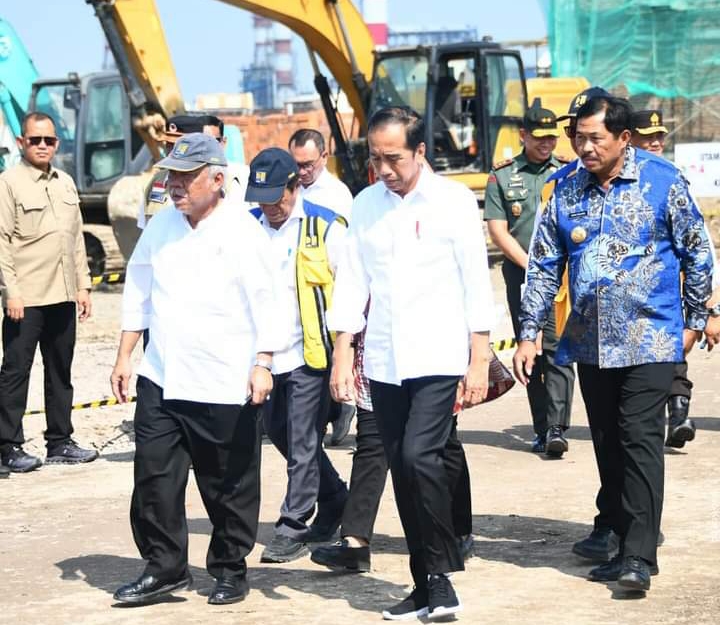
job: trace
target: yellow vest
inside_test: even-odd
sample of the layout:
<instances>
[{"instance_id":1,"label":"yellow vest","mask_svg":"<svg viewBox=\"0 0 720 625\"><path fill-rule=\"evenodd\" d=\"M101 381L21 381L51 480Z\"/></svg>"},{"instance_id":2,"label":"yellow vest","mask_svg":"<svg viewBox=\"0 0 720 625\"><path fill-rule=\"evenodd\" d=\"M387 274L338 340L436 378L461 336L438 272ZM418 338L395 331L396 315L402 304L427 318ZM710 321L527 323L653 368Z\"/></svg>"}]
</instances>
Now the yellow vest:
<instances>
[{"instance_id":1,"label":"yellow vest","mask_svg":"<svg viewBox=\"0 0 720 625\"><path fill-rule=\"evenodd\" d=\"M302 219L297 252L296 269L296 282L301 325L303 330L304 358L307 366L316 370L326 370L330 364L335 334L327 330L326 311L330 306L333 292L334 280L328 261L325 239L328 230L332 223L306 209L306 213L312 213ZM339 216L334 219L344 225L345 221Z\"/></svg>"}]
</instances>

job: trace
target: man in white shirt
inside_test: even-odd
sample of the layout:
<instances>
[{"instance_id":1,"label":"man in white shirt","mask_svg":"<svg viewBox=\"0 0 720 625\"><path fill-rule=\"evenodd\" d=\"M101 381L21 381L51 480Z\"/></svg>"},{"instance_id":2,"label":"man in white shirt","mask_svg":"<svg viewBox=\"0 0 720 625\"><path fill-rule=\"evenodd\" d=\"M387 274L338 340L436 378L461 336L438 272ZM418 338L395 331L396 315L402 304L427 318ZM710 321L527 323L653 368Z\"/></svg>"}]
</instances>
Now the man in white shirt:
<instances>
[{"instance_id":1,"label":"man in white shirt","mask_svg":"<svg viewBox=\"0 0 720 625\"><path fill-rule=\"evenodd\" d=\"M296 131L291 137L288 145L289 151L297 164L300 182L300 193L302 198L318 205L329 208L349 222L350 221L353 198L349 188L341 181L328 171L327 167L328 153L322 134L316 130L304 128Z\"/></svg>"},{"instance_id":2,"label":"man in white shirt","mask_svg":"<svg viewBox=\"0 0 720 625\"><path fill-rule=\"evenodd\" d=\"M136 444L131 523L136 544L147 565L140 578L116 590L115 600L128 603L143 603L192 584L188 563L188 537L184 501L190 465L213 528L207 559L208 572L217 580L207 603L224 604L242 600L248 593L245 558L255 544L259 510L259 433L256 413L272 389L272 354L285 340L274 320L277 309L268 238L252 215L222 197L226 162L221 144L205 134L193 133L179 139L169 156L158 164L168 171L168 192L175 207L159 212L147 225L128 263L123 300L122 336L111 380L114 396L126 403L131 375L130 356L144 330L150 329L150 339L138 372L135 426Z\"/></svg>"},{"instance_id":3,"label":"man in white shirt","mask_svg":"<svg viewBox=\"0 0 720 625\"><path fill-rule=\"evenodd\" d=\"M349 188L326 169L328 156L323 135L315 129L303 128L294 132L289 140L288 148L298 167L301 199L329 208L349 222L353 198ZM339 445L347 435L357 410L354 402L331 402L328 419L333 424L330 445Z\"/></svg>"},{"instance_id":4,"label":"man in white shirt","mask_svg":"<svg viewBox=\"0 0 720 625\"><path fill-rule=\"evenodd\" d=\"M298 169L291 155L281 148L267 148L251 161L246 200L260 205L252 211L270 237L276 271L281 275L283 296L279 308L284 313L290 339L283 348L276 351L273 359L274 389L263 411L265 433L287 460L288 485L273 538L261 555L261 562L280 563L292 561L308 553L307 543L329 540L338 528L347 496L347 489L322 448L322 436L326 427L329 402L328 377L334 337L327 331L325 315L332 298L335 266L344 240L345 222L331 210L300 199ZM318 512L309 529L307 525L318 502Z\"/></svg>"},{"instance_id":5,"label":"man in white shirt","mask_svg":"<svg viewBox=\"0 0 720 625\"><path fill-rule=\"evenodd\" d=\"M353 207L353 219L337 274L334 304L328 316L328 328L337 331L330 390L336 400L346 400L352 396L353 382L351 338L365 326L364 312L369 298L364 363L379 429L390 465L398 511L405 531L415 589L405 600L383 612L384 619L400 620L427 615L433 618L453 614L462 608L447 575L464 567L453 530L451 490L442 455L453 425L452 413L456 399L468 406L483 402L488 388L489 331L494 322L494 308L482 226L474 194L464 186L432 173L424 165L424 124L421 117L407 108L393 107L377 111L369 121L368 138L370 162L380 181L358 194Z\"/></svg>"}]
</instances>

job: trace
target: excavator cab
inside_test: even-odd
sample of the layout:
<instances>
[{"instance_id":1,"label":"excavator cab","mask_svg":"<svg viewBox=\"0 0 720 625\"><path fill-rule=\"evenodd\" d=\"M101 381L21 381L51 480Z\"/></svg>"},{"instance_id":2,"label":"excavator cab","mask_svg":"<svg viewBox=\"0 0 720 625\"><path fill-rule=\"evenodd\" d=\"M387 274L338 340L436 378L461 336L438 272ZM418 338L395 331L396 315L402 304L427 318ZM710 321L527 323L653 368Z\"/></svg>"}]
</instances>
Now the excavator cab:
<instances>
[{"instance_id":1,"label":"excavator cab","mask_svg":"<svg viewBox=\"0 0 720 625\"><path fill-rule=\"evenodd\" d=\"M489 171L493 162L519 151L519 129L527 104L523 65L519 54L489 42L467 43L403 48L376 52L369 114L385 106L410 106L426 119L426 154L436 172L451 174L469 174Z\"/></svg>"}]
</instances>

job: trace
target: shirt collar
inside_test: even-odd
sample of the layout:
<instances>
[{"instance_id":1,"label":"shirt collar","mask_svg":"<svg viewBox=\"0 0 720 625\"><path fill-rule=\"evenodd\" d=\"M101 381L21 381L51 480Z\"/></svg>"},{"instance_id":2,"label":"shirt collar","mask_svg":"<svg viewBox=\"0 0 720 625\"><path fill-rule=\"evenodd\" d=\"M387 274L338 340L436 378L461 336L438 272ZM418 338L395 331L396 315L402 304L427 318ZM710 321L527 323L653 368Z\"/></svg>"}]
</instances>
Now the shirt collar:
<instances>
[{"instance_id":1,"label":"shirt collar","mask_svg":"<svg viewBox=\"0 0 720 625\"><path fill-rule=\"evenodd\" d=\"M58 173L57 169L50 164L48 172L36 167L30 163L23 157L21 163L26 167L28 174L34 182L36 182L43 178L49 179L58 177Z\"/></svg>"},{"instance_id":2,"label":"shirt collar","mask_svg":"<svg viewBox=\"0 0 720 625\"><path fill-rule=\"evenodd\" d=\"M632 146L628 145L625 152L624 161L621 169L615 178L616 179L635 181L639 180L639 168L636 157L636 151ZM587 170L583 165L578 166L578 177L583 190L589 186L598 184L597 176Z\"/></svg>"},{"instance_id":3,"label":"shirt collar","mask_svg":"<svg viewBox=\"0 0 720 625\"><path fill-rule=\"evenodd\" d=\"M323 167L321 172L313 183L307 187L304 188L305 191L310 191L311 189L315 189L323 187L327 177L330 175L326 167Z\"/></svg>"}]
</instances>

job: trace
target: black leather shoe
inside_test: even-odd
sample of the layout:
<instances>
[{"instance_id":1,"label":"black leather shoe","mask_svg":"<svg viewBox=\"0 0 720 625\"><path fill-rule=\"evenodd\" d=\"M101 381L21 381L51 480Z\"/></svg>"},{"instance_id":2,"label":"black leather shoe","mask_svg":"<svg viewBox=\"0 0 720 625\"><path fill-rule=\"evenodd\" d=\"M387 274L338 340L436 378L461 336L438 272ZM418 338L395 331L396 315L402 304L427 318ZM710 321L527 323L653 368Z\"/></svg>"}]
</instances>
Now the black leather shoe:
<instances>
[{"instance_id":1,"label":"black leather shoe","mask_svg":"<svg viewBox=\"0 0 720 625\"><path fill-rule=\"evenodd\" d=\"M632 556L624 558L620 572L617 580L619 585L623 588L631 590L646 591L650 589L650 575L658 573L656 565L654 572L648 563L640 557Z\"/></svg>"},{"instance_id":2,"label":"black leather shoe","mask_svg":"<svg viewBox=\"0 0 720 625\"><path fill-rule=\"evenodd\" d=\"M59 445L48 447L46 464L70 464L87 463L95 460L98 456L97 450L82 449L74 440L71 439Z\"/></svg>"},{"instance_id":3,"label":"black leather shoe","mask_svg":"<svg viewBox=\"0 0 720 625\"><path fill-rule=\"evenodd\" d=\"M261 555L261 562L266 563L285 563L290 562L306 555L310 551L304 541L279 534L275 534L270 543L266 546Z\"/></svg>"},{"instance_id":4,"label":"black leather shoe","mask_svg":"<svg viewBox=\"0 0 720 625\"><path fill-rule=\"evenodd\" d=\"M688 417L690 400L686 397L677 395L670 397L667 403L669 418L667 438L665 442L666 447L680 448L684 447L685 443L691 441L695 438L696 428L694 422Z\"/></svg>"},{"instance_id":5,"label":"black leather shoe","mask_svg":"<svg viewBox=\"0 0 720 625\"><path fill-rule=\"evenodd\" d=\"M588 578L590 581L605 582L619 581L625 563L628 558L624 558L619 553L606 563L589 571ZM656 575L660 572L657 564L648 568L648 575Z\"/></svg>"},{"instance_id":6,"label":"black leather shoe","mask_svg":"<svg viewBox=\"0 0 720 625\"><path fill-rule=\"evenodd\" d=\"M601 527L594 529L588 537L575 543L572 548L572 552L579 556L595 562L607 562L610 558L612 554L617 548L617 538L611 529Z\"/></svg>"},{"instance_id":7,"label":"black leather shoe","mask_svg":"<svg viewBox=\"0 0 720 625\"><path fill-rule=\"evenodd\" d=\"M38 468L42 465L42 461L36 457L26 453L20 445L12 445L3 449L0 455L3 465L11 472L23 473L32 471Z\"/></svg>"},{"instance_id":8,"label":"black leather shoe","mask_svg":"<svg viewBox=\"0 0 720 625\"><path fill-rule=\"evenodd\" d=\"M4 465L0 464L0 479L8 478L10 474L10 469Z\"/></svg>"},{"instance_id":9,"label":"black leather shoe","mask_svg":"<svg viewBox=\"0 0 720 625\"><path fill-rule=\"evenodd\" d=\"M223 605L241 601L249 594L249 586L246 577L235 577L221 578L217 579L215 585L208 598L207 603L215 605Z\"/></svg>"},{"instance_id":10,"label":"black leather shoe","mask_svg":"<svg viewBox=\"0 0 720 625\"><path fill-rule=\"evenodd\" d=\"M332 434L330 440L330 446L339 446L348 435L353 419L357 412L357 407L353 404L341 403L338 416L336 420L332 422Z\"/></svg>"},{"instance_id":11,"label":"black leather shoe","mask_svg":"<svg viewBox=\"0 0 720 625\"><path fill-rule=\"evenodd\" d=\"M371 567L370 562L370 550L369 546L359 547L350 547L346 539L342 539L333 545L327 546L322 546L314 549L311 555L311 560L317 564L323 565L335 571L344 572L369 572Z\"/></svg>"},{"instance_id":12,"label":"black leather shoe","mask_svg":"<svg viewBox=\"0 0 720 625\"><path fill-rule=\"evenodd\" d=\"M553 425L547 431L545 445L546 454L554 458L561 458L564 453L568 450L568 443L564 436L562 427L558 425Z\"/></svg>"},{"instance_id":13,"label":"black leather shoe","mask_svg":"<svg viewBox=\"0 0 720 625\"><path fill-rule=\"evenodd\" d=\"M192 578L189 572L187 572L179 578L172 580L164 580L148 574L143 575L134 582L122 586L114 593L113 597L116 601L127 603L139 604L148 602L167 594L187 588L192 584Z\"/></svg>"}]
</instances>

